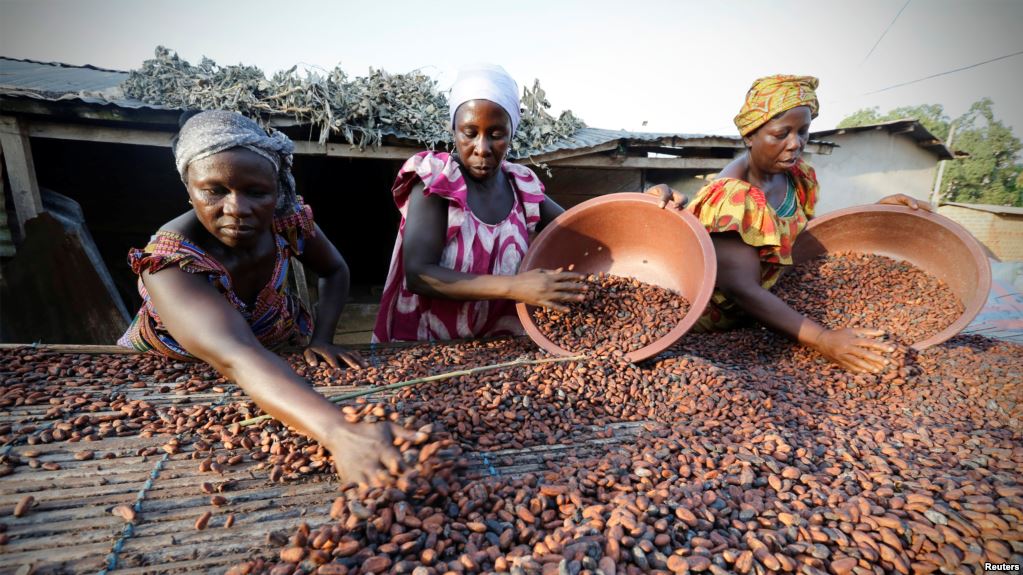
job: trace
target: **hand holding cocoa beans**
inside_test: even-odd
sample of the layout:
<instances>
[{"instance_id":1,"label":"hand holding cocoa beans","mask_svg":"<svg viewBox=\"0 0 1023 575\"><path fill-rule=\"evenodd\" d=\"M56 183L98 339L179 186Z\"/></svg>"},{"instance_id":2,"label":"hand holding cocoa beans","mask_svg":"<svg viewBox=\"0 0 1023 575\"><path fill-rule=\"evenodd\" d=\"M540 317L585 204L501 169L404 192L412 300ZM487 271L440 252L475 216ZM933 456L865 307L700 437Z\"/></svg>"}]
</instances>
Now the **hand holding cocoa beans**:
<instances>
[{"instance_id":1,"label":"hand holding cocoa beans","mask_svg":"<svg viewBox=\"0 0 1023 575\"><path fill-rule=\"evenodd\" d=\"M416 438L415 434L398 425L388 422L379 423L349 423L337 429L332 435L328 448L332 455L337 473L343 481L362 483L377 486L389 483L392 476L399 474L402 468L401 457L395 446L396 439L402 441L412 441Z\"/></svg>"},{"instance_id":2,"label":"hand holding cocoa beans","mask_svg":"<svg viewBox=\"0 0 1023 575\"><path fill-rule=\"evenodd\" d=\"M568 310L566 303L584 301L586 288L582 274L570 272L564 272L559 270L547 270L537 269L520 273L513 277L511 284L512 288L511 299L530 305L561 310Z\"/></svg>"},{"instance_id":3,"label":"hand holding cocoa beans","mask_svg":"<svg viewBox=\"0 0 1023 575\"><path fill-rule=\"evenodd\" d=\"M823 330L815 340L813 347L831 361L849 371L879 373L889 363L888 359L880 354L887 354L894 351L895 347L876 338L883 336L884 332L880 330L861 328L846 328L831 330Z\"/></svg>"},{"instance_id":4,"label":"hand holding cocoa beans","mask_svg":"<svg viewBox=\"0 0 1023 575\"><path fill-rule=\"evenodd\" d=\"M343 364L352 369L361 369L367 367L368 365L358 352L345 349L332 343L311 341L303 352L303 356L308 365L315 367L322 361L334 368L340 368Z\"/></svg>"},{"instance_id":5,"label":"hand holding cocoa beans","mask_svg":"<svg viewBox=\"0 0 1023 575\"><path fill-rule=\"evenodd\" d=\"M796 311L830 329L856 328L867 330L856 333L827 335L818 350L832 359L844 353L839 349L847 349L861 370L864 361L877 367L877 352L891 353L891 343L910 345L928 338L945 329L960 317L964 309L961 301L946 283L907 262L872 254L836 253L809 260L786 272L771 290ZM882 344L873 339L869 341L856 341L880 336L882 331L890 336L890 343Z\"/></svg>"},{"instance_id":6,"label":"hand holding cocoa beans","mask_svg":"<svg viewBox=\"0 0 1023 575\"><path fill-rule=\"evenodd\" d=\"M627 353L641 348L664 336L679 324L689 310L689 304L682 296L665 288L628 278L605 273L587 275L582 279L588 287L585 297L563 309L533 309L533 319L537 326L549 339L565 349L576 351L588 350L597 355L611 355Z\"/></svg>"}]
</instances>

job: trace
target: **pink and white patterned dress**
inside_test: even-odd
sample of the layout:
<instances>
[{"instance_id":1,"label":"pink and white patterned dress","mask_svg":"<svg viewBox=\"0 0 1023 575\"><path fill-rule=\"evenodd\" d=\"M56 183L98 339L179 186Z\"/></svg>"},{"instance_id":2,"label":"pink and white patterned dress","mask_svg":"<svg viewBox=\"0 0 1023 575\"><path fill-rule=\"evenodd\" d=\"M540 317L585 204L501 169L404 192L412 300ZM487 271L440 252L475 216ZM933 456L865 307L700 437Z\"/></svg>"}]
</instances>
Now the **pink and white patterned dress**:
<instances>
[{"instance_id":1,"label":"pink and white patterned dress","mask_svg":"<svg viewBox=\"0 0 1023 575\"><path fill-rule=\"evenodd\" d=\"M435 195L448 200L448 211L446 240L439 265L460 272L479 275L515 275L527 248L529 239L540 219L540 206L545 198L543 185L532 169L502 161L501 168L515 192L515 204L504 221L492 225L480 221L470 210L467 198L467 186L459 165L449 153L422 152L408 159L399 172L392 191L401 219L373 337L373 342L448 340L524 333L511 300L452 300L424 297L409 291L406 284L402 251L409 196L414 186L421 181L424 185L426 195Z\"/></svg>"}]
</instances>

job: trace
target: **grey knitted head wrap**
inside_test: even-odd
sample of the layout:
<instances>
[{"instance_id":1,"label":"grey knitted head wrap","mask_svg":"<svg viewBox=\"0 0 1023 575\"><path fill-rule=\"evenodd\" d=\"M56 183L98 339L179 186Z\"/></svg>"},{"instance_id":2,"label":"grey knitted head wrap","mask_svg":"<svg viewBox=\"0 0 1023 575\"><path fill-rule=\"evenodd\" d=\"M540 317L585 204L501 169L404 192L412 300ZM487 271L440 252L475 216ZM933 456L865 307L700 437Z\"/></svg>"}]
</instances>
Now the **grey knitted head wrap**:
<instances>
[{"instance_id":1,"label":"grey knitted head wrap","mask_svg":"<svg viewBox=\"0 0 1023 575\"><path fill-rule=\"evenodd\" d=\"M277 206L278 213L292 209L296 202L295 180L291 172L294 144L286 135L271 128L269 133L253 120L233 111L216 110L202 112L188 119L181 128L172 145L177 169L183 181L187 183L187 166L193 162L232 148L241 147L252 151L267 159L274 167L278 177L278 188L279 194Z\"/></svg>"}]
</instances>

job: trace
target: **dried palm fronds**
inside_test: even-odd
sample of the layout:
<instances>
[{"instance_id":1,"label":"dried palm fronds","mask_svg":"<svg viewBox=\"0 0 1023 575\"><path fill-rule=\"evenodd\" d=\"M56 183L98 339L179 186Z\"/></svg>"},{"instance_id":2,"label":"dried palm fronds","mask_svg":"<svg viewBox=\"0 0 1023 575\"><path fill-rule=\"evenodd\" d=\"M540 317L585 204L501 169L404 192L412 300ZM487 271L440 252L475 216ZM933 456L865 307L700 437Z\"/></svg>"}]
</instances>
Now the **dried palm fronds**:
<instances>
[{"instance_id":1,"label":"dried palm fronds","mask_svg":"<svg viewBox=\"0 0 1023 575\"><path fill-rule=\"evenodd\" d=\"M296 67L275 73L269 80L258 67L239 65L221 66L206 57L197 65L192 65L167 48L157 47L154 58L144 62L140 69L132 71L122 86L125 95L148 103L186 110L229 109L265 121L276 115L290 116L317 129L320 143L326 142L331 133L337 134L350 144L361 148L380 145L385 134L420 142L429 147L450 146L446 96L437 90L435 80L417 71L399 75L372 69L367 76L349 77L339 66L323 74L307 71L300 75ZM513 143L514 156L525 157L569 136L585 124L567 110L556 119L547 112L550 105L537 80L532 89L523 89L521 123Z\"/></svg>"}]
</instances>

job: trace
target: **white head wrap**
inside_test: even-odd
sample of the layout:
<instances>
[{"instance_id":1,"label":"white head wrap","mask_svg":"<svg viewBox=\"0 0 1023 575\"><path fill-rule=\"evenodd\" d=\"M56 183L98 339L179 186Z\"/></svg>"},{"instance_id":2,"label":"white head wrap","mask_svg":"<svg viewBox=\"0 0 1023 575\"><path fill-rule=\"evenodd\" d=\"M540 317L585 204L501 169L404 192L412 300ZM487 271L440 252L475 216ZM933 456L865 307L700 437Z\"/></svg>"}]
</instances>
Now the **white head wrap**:
<instances>
[{"instance_id":1,"label":"white head wrap","mask_svg":"<svg viewBox=\"0 0 1023 575\"><path fill-rule=\"evenodd\" d=\"M475 64L461 69L452 88L449 100L451 125L454 126L455 113L460 105L468 101L479 99L484 99L495 103L502 107L508 114L511 120L512 136L516 130L520 120L519 94L517 85L514 79L500 66L489 64Z\"/></svg>"}]
</instances>

